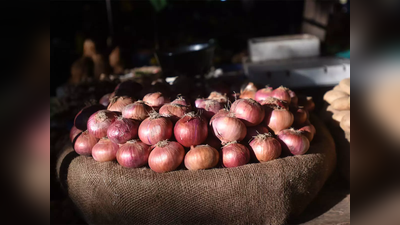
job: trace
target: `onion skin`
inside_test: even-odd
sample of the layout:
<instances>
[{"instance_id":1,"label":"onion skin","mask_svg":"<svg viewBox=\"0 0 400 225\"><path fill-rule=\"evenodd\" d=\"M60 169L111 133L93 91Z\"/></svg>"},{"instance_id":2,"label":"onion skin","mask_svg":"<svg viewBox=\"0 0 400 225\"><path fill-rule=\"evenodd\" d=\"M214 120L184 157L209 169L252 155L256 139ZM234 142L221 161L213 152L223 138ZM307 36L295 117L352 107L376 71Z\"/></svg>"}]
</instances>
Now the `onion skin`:
<instances>
[{"instance_id":1,"label":"onion skin","mask_svg":"<svg viewBox=\"0 0 400 225\"><path fill-rule=\"evenodd\" d=\"M87 125L89 133L99 139L106 136L108 127L117 119L118 115L117 113L111 111L105 110L101 110L91 115L87 123Z\"/></svg>"},{"instance_id":2,"label":"onion skin","mask_svg":"<svg viewBox=\"0 0 400 225\"><path fill-rule=\"evenodd\" d=\"M77 137L75 142L74 145L74 149L77 153L81 155L85 155L90 156L92 153L92 149L95 144L97 144L98 140L97 138L92 135L87 131L84 131Z\"/></svg>"},{"instance_id":3,"label":"onion skin","mask_svg":"<svg viewBox=\"0 0 400 225\"><path fill-rule=\"evenodd\" d=\"M283 130L278 133L278 137L281 142L282 148L287 153L291 152L290 153L294 155L302 155L306 153L309 149L310 145L310 141L309 140L306 136L302 135L300 131L297 131L293 129L286 129L284 130Z\"/></svg>"},{"instance_id":4,"label":"onion skin","mask_svg":"<svg viewBox=\"0 0 400 225\"><path fill-rule=\"evenodd\" d=\"M274 97L283 101L287 102L289 105L291 102L291 97L288 90L289 90L289 89L282 86L279 87L273 91L272 92L272 97Z\"/></svg>"},{"instance_id":5,"label":"onion skin","mask_svg":"<svg viewBox=\"0 0 400 225\"><path fill-rule=\"evenodd\" d=\"M219 152L214 148L208 145L199 145L195 147L192 146L188 153L186 155L184 159L184 163L186 168L189 170L199 170L208 169L216 167L219 161Z\"/></svg>"},{"instance_id":6,"label":"onion skin","mask_svg":"<svg viewBox=\"0 0 400 225\"><path fill-rule=\"evenodd\" d=\"M144 103L146 102L141 101L137 101L124 107L122 111L122 116L125 118L133 119L138 121L142 121L148 117L149 117L149 114L152 110L153 109L149 106Z\"/></svg>"},{"instance_id":7,"label":"onion skin","mask_svg":"<svg viewBox=\"0 0 400 225\"><path fill-rule=\"evenodd\" d=\"M212 118L211 116L210 122L210 126L212 122L212 121L219 117L224 117L229 115L230 111L228 109L222 108L224 109L220 109Z\"/></svg>"},{"instance_id":8,"label":"onion skin","mask_svg":"<svg viewBox=\"0 0 400 225\"><path fill-rule=\"evenodd\" d=\"M272 97L272 93L273 89L271 87L267 87L262 89L261 89L256 92L255 96L255 100L258 102L260 102L268 98L268 97Z\"/></svg>"},{"instance_id":9,"label":"onion skin","mask_svg":"<svg viewBox=\"0 0 400 225\"><path fill-rule=\"evenodd\" d=\"M260 134L268 133L269 131L268 127L264 124L263 123L253 127L247 127L247 133L245 139L244 137L244 141L248 142L254 138L256 136Z\"/></svg>"},{"instance_id":10,"label":"onion skin","mask_svg":"<svg viewBox=\"0 0 400 225\"><path fill-rule=\"evenodd\" d=\"M311 123L307 125L299 129L298 129L303 135L307 137L310 142L312 141L316 133L316 130L314 126Z\"/></svg>"},{"instance_id":11,"label":"onion skin","mask_svg":"<svg viewBox=\"0 0 400 225\"><path fill-rule=\"evenodd\" d=\"M107 130L107 137L112 141L117 144L122 144L138 136L138 131L139 123L136 121L130 119L119 117L115 122L111 124Z\"/></svg>"},{"instance_id":12,"label":"onion skin","mask_svg":"<svg viewBox=\"0 0 400 225\"><path fill-rule=\"evenodd\" d=\"M112 98L109 105L107 109L110 111L118 112L122 112L122 111L125 107L126 106L133 103L136 100L130 97L117 97L117 96Z\"/></svg>"},{"instance_id":13,"label":"onion skin","mask_svg":"<svg viewBox=\"0 0 400 225\"><path fill-rule=\"evenodd\" d=\"M154 171L158 173L162 173L172 171L179 167L183 160L185 155L185 151L182 145L177 142L170 141L170 142L166 141L162 141L157 144L153 149L150 154L148 160L149 167Z\"/></svg>"},{"instance_id":14,"label":"onion skin","mask_svg":"<svg viewBox=\"0 0 400 225\"><path fill-rule=\"evenodd\" d=\"M73 142L76 136L80 134L80 133L83 131L79 129L74 126L73 126L70 131L69 137L71 142Z\"/></svg>"},{"instance_id":15,"label":"onion skin","mask_svg":"<svg viewBox=\"0 0 400 225\"><path fill-rule=\"evenodd\" d=\"M170 103L175 104L185 106L190 110L191 108L191 104L189 100L182 96L178 96L178 97Z\"/></svg>"},{"instance_id":16,"label":"onion skin","mask_svg":"<svg viewBox=\"0 0 400 225\"><path fill-rule=\"evenodd\" d=\"M208 133L208 123L206 119L200 116L195 115L193 112L183 116L183 117L176 122L174 129L174 134L177 141L183 146L188 147L198 145L202 143L206 140Z\"/></svg>"},{"instance_id":17,"label":"onion skin","mask_svg":"<svg viewBox=\"0 0 400 225\"><path fill-rule=\"evenodd\" d=\"M74 120L74 123L75 127L81 130L87 130L87 123L91 115L100 110L104 110L105 108L103 105L97 104L95 105L88 106L82 109L76 116Z\"/></svg>"},{"instance_id":18,"label":"onion skin","mask_svg":"<svg viewBox=\"0 0 400 225\"><path fill-rule=\"evenodd\" d=\"M280 157L282 150L280 142L269 134L268 133L266 134L260 134L255 137L249 144L251 149L254 153L258 161L262 162L266 162Z\"/></svg>"},{"instance_id":19,"label":"onion skin","mask_svg":"<svg viewBox=\"0 0 400 225\"><path fill-rule=\"evenodd\" d=\"M173 129L173 123L168 118L162 117L157 114L155 117L151 116L143 121L140 125L139 128L139 132L138 132L140 140L144 143L148 145L153 145L159 142L160 141L169 139L172 137Z\"/></svg>"},{"instance_id":20,"label":"onion skin","mask_svg":"<svg viewBox=\"0 0 400 225\"><path fill-rule=\"evenodd\" d=\"M100 162L112 161L116 159L116 154L119 148L118 144L117 144L113 142L107 138L101 138L97 144L93 146L92 153L93 158L97 161Z\"/></svg>"},{"instance_id":21,"label":"onion skin","mask_svg":"<svg viewBox=\"0 0 400 225\"><path fill-rule=\"evenodd\" d=\"M204 103L203 102L207 100L208 99L201 98L197 98L195 101L195 107L198 108L199 108L200 105Z\"/></svg>"},{"instance_id":22,"label":"onion skin","mask_svg":"<svg viewBox=\"0 0 400 225\"><path fill-rule=\"evenodd\" d=\"M111 96L111 93L104 95L99 101L100 104L106 107L109 105Z\"/></svg>"},{"instance_id":23,"label":"onion skin","mask_svg":"<svg viewBox=\"0 0 400 225\"><path fill-rule=\"evenodd\" d=\"M170 103L172 104L165 104L160 108L159 112L162 116L170 118L173 123L175 123L183 116L190 111L188 107L183 105L174 104Z\"/></svg>"},{"instance_id":24,"label":"onion skin","mask_svg":"<svg viewBox=\"0 0 400 225\"><path fill-rule=\"evenodd\" d=\"M261 105L267 107L278 107L286 109L289 109L289 104L287 104L287 102L281 100L273 97L267 97L265 100L261 101L260 102Z\"/></svg>"},{"instance_id":25,"label":"onion skin","mask_svg":"<svg viewBox=\"0 0 400 225\"><path fill-rule=\"evenodd\" d=\"M250 152L248 148L241 144L237 143L229 143L223 147L221 152L223 153L221 155L222 159L222 163L224 167L229 168L241 166L247 164L250 160Z\"/></svg>"},{"instance_id":26,"label":"onion skin","mask_svg":"<svg viewBox=\"0 0 400 225\"><path fill-rule=\"evenodd\" d=\"M259 103L252 99L240 99L235 101L232 105L230 109L230 112L234 113L235 116L243 121L245 125L251 127L251 126L255 126L259 124L264 120L265 114L264 109Z\"/></svg>"},{"instance_id":27,"label":"onion skin","mask_svg":"<svg viewBox=\"0 0 400 225\"><path fill-rule=\"evenodd\" d=\"M226 94L222 94L218 92L211 92L208 98L208 99L213 100L215 100L221 104L226 103L228 100L228 96L227 98Z\"/></svg>"},{"instance_id":28,"label":"onion skin","mask_svg":"<svg viewBox=\"0 0 400 225\"><path fill-rule=\"evenodd\" d=\"M197 107L207 119L209 119L215 115L222 107L220 103L216 100L212 99L209 99L204 101L198 106L200 107Z\"/></svg>"},{"instance_id":29,"label":"onion skin","mask_svg":"<svg viewBox=\"0 0 400 225\"><path fill-rule=\"evenodd\" d=\"M246 90L242 92L241 93L239 97L241 99L255 99L256 93L255 91Z\"/></svg>"},{"instance_id":30,"label":"onion skin","mask_svg":"<svg viewBox=\"0 0 400 225\"><path fill-rule=\"evenodd\" d=\"M239 141L244 139L247 133L247 130L245 124L240 120L232 115L227 115L229 116L218 117L213 120L211 124L213 128L213 130L216 136L222 143L226 143L235 141Z\"/></svg>"},{"instance_id":31,"label":"onion skin","mask_svg":"<svg viewBox=\"0 0 400 225\"><path fill-rule=\"evenodd\" d=\"M143 97L143 101L148 105L156 109L158 109L164 104L169 102L163 95L161 92L154 92L156 93L151 93L147 94Z\"/></svg>"},{"instance_id":32,"label":"onion skin","mask_svg":"<svg viewBox=\"0 0 400 225\"><path fill-rule=\"evenodd\" d=\"M117 152L116 157L117 160L120 165L127 168L138 168L146 165L148 161L148 159L151 149L150 147L139 140L131 140L122 145Z\"/></svg>"},{"instance_id":33,"label":"onion skin","mask_svg":"<svg viewBox=\"0 0 400 225\"><path fill-rule=\"evenodd\" d=\"M264 118L265 123L271 130L275 132L275 134L282 130L289 128L293 125L294 120L294 116L293 115L289 110L277 108L267 108L266 113L265 120Z\"/></svg>"}]
</instances>

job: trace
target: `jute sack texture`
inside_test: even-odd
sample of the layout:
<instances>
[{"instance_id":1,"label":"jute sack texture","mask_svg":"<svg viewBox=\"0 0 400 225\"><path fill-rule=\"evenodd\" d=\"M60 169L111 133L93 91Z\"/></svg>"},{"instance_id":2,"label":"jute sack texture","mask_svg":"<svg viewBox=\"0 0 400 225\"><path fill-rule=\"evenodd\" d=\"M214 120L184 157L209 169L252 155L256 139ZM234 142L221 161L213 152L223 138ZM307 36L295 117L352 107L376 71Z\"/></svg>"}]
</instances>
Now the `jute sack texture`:
<instances>
[{"instance_id":1,"label":"jute sack texture","mask_svg":"<svg viewBox=\"0 0 400 225\"><path fill-rule=\"evenodd\" d=\"M124 168L115 162L100 163L95 161L90 157L80 156L72 159L68 165L60 168L58 173L65 173L66 184L69 195L89 224L285 224L290 217L300 214L318 193L336 166L336 155L334 142L329 132L319 120L313 118L312 122L318 130L307 155L293 156L275 160L265 163L250 164L235 168L221 168L197 171L180 170L161 174L153 172L149 168L133 169Z\"/></svg>"}]
</instances>

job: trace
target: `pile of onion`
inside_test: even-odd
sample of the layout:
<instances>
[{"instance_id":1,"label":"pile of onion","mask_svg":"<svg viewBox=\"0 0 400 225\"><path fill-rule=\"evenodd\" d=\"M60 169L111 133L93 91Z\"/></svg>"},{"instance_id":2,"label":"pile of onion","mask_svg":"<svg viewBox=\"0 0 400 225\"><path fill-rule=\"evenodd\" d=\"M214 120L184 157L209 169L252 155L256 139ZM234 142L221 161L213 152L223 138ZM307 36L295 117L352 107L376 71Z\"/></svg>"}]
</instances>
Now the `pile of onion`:
<instances>
[{"instance_id":1,"label":"pile of onion","mask_svg":"<svg viewBox=\"0 0 400 225\"><path fill-rule=\"evenodd\" d=\"M118 117L118 118L115 122L111 124L107 130L107 137L113 142L118 144L122 144L132 139L137 137L139 124L138 122L133 120L121 117Z\"/></svg>"},{"instance_id":2,"label":"pile of onion","mask_svg":"<svg viewBox=\"0 0 400 225\"><path fill-rule=\"evenodd\" d=\"M124 107L122 111L122 116L125 118L133 119L138 121L142 121L148 117L150 112L152 111L152 108L149 106L145 104L145 102L138 100L140 101L137 101Z\"/></svg>"},{"instance_id":3,"label":"pile of onion","mask_svg":"<svg viewBox=\"0 0 400 225\"><path fill-rule=\"evenodd\" d=\"M153 111L147 119L146 119L140 124L138 132L139 137L141 141L148 145L153 145L163 140L166 140L172 137L173 128L173 124L170 120L169 118L163 117L159 114L158 113Z\"/></svg>"},{"instance_id":4,"label":"pile of onion","mask_svg":"<svg viewBox=\"0 0 400 225\"><path fill-rule=\"evenodd\" d=\"M101 138L98 143L93 146L92 151L92 155L95 160L101 162L112 161L116 159L116 154L119 148L118 144L117 144L113 142L109 139L106 137Z\"/></svg>"},{"instance_id":5,"label":"pile of onion","mask_svg":"<svg viewBox=\"0 0 400 225\"><path fill-rule=\"evenodd\" d=\"M259 103L252 99L238 99L231 105L230 112L234 113L235 116L243 121L246 126L255 126L261 123L264 119L265 114L264 109Z\"/></svg>"},{"instance_id":6,"label":"pile of onion","mask_svg":"<svg viewBox=\"0 0 400 225\"><path fill-rule=\"evenodd\" d=\"M266 107L266 111L265 120L264 118L265 123L271 130L275 132L275 134L282 130L286 129L291 127L294 121L294 117L292 113L288 110L283 108L277 107Z\"/></svg>"},{"instance_id":7,"label":"pile of onion","mask_svg":"<svg viewBox=\"0 0 400 225\"><path fill-rule=\"evenodd\" d=\"M118 112L122 112L122 111L124 108L126 106L133 103L136 100L130 97L121 97L115 96L110 100L110 104L109 104L107 109L110 111Z\"/></svg>"},{"instance_id":8,"label":"pile of onion","mask_svg":"<svg viewBox=\"0 0 400 225\"><path fill-rule=\"evenodd\" d=\"M87 124L87 128L90 134L99 139L106 136L107 134L107 130L112 123L116 120L118 116L117 113L111 111L105 110L100 110L89 117Z\"/></svg>"},{"instance_id":9,"label":"pile of onion","mask_svg":"<svg viewBox=\"0 0 400 225\"><path fill-rule=\"evenodd\" d=\"M222 153L221 158L222 156L222 162L223 166L228 168L241 166L247 164L250 160L250 153L248 149L248 148L243 145L236 142L232 142L225 145L222 149Z\"/></svg>"},{"instance_id":10,"label":"pile of onion","mask_svg":"<svg viewBox=\"0 0 400 225\"><path fill-rule=\"evenodd\" d=\"M276 139L269 133L263 133L265 134L260 134L254 137L254 138L249 144L257 159L261 162L266 162L271 160L276 159L281 155L281 151L282 151L280 142Z\"/></svg>"},{"instance_id":11,"label":"pile of onion","mask_svg":"<svg viewBox=\"0 0 400 225\"><path fill-rule=\"evenodd\" d=\"M217 138L221 140L222 143L226 143L235 141L239 141L244 139L247 133L247 130L245 125L240 119L236 118L234 114L232 113L227 114L229 115L223 116L219 116L215 118L210 122L213 128L215 134Z\"/></svg>"},{"instance_id":12,"label":"pile of onion","mask_svg":"<svg viewBox=\"0 0 400 225\"><path fill-rule=\"evenodd\" d=\"M139 140L129 140L124 144L120 147L116 155L116 158L119 164L124 167L131 168L138 168L143 166L147 164L149 155L151 150L150 146L149 146L145 144Z\"/></svg>"},{"instance_id":13,"label":"pile of onion","mask_svg":"<svg viewBox=\"0 0 400 225\"><path fill-rule=\"evenodd\" d=\"M150 154L148 160L149 167L154 171L160 173L172 171L178 168L182 162L184 158L185 154L185 150L179 143L171 141L165 141L160 142L155 145Z\"/></svg>"},{"instance_id":14,"label":"pile of onion","mask_svg":"<svg viewBox=\"0 0 400 225\"><path fill-rule=\"evenodd\" d=\"M278 135L279 140L281 141L282 147L286 152L286 153L290 153L294 155L300 155L304 154L308 151L310 146L310 142L308 138L304 135L303 135L301 131L295 130L292 128L290 129L286 129L279 132Z\"/></svg>"},{"instance_id":15,"label":"pile of onion","mask_svg":"<svg viewBox=\"0 0 400 225\"><path fill-rule=\"evenodd\" d=\"M166 103L168 104L164 104L159 110L160 115L171 119L171 121L175 123L177 121L183 116L187 113L188 113L190 109L187 106L178 104L170 103Z\"/></svg>"},{"instance_id":16,"label":"pile of onion","mask_svg":"<svg viewBox=\"0 0 400 225\"><path fill-rule=\"evenodd\" d=\"M192 146L188 153L186 155L184 159L184 163L186 168L190 170L194 170L209 169L214 167L218 164L219 160L219 152L214 148L208 145L199 145L195 147Z\"/></svg>"},{"instance_id":17,"label":"pile of onion","mask_svg":"<svg viewBox=\"0 0 400 225\"><path fill-rule=\"evenodd\" d=\"M92 153L92 149L94 145L98 142L98 139L92 135L87 131L84 131L77 137L75 142L74 145L74 149L77 153L81 155L85 155L90 156Z\"/></svg>"},{"instance_id":18,"label":"pile of onion","mask_svg":"<svg viewBox=\"0 0 400 225\"><path fill-rule=\"evenodd\" d=\"M198 145L202 143L206 140L208 133L208 124L207 120L203 117L195 114L194 112L190 112L177 121L174 128L174 134L177 141L184 146L187 147Z\"/></svg>"}]
</instances>

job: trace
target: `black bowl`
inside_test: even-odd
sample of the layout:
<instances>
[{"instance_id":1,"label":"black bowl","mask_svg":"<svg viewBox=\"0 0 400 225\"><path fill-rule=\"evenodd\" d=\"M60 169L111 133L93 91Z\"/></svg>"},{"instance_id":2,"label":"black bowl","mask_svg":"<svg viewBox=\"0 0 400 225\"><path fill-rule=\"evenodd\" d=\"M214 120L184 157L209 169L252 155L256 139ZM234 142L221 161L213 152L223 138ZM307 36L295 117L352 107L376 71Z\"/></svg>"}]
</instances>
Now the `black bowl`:
<instances>
[{"instance_id":1,"label":"black bowl","mask_svg":"<svg viewBox=\"0 0 400 225\"><path fill-rule=\"evenodd\" d=\"M172 49L156 50L156 57L161 67L163 73L165 77L170 77L182 75L188 76L203 75L207 73L210 69L212 65L212 61L214 53L215 46L213 41L209 41L208 43L200 43L191 45L183 46Z\"/></svg>"}]
</instances>

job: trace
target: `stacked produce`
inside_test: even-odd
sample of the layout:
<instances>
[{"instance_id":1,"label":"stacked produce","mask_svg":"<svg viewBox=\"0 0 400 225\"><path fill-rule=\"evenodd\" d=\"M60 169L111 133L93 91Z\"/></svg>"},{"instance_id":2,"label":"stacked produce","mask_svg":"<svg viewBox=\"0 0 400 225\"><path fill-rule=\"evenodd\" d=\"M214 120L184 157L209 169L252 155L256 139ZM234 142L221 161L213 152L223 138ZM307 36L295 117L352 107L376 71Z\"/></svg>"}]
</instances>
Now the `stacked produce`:
<instances>
[{"instance_id":1,"label":"stacked produce","mask_svg":"<svg viewBox=\"0 0 400 225\"><path fill-rule=\"evenodd\" d=\"M70 137L78 154L92 156L94 160L101 162L116 160L121 166L129 168L136 168L148 165L154 172L168 172L184 167L190 170L208 169L218 167L235 167L244 165L251 162L265 162L289 155L301 155L307 153L316 131L314 127L309 120L309 112L313 110L314 104L311 99L299 99L294 92L282 86L275 89L268 87L258 90L251 82L243 88L240 94L229 97L225 94L213 91L207 98L199 98L194 101L180 95L171 102L162 92L147 93L142 100L137 100L138 95L134 90L142 90L135 84L129 81L119 84L114 92L101 99L101 104L89 106L79 112L75 119L75 127L71 130Z\"/></svg>"},{"instance_id":2,"label":"stacked produce","mask_svg":"<svg viewBox=\"0 0 400 225\"><path fill-rule=\"evenodd\" d=\"M350 142L350 78L348 78L343 80L336 86L331 90L327 92L324 96L324 100L329 104L327 111L332 113L332 119L338 122L340 126L344 131L346 135L346 139Z\"/></svg>"}]
</instances>

